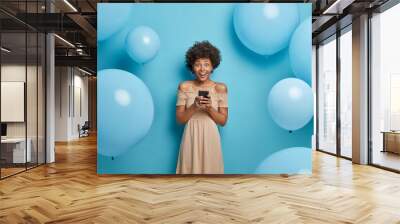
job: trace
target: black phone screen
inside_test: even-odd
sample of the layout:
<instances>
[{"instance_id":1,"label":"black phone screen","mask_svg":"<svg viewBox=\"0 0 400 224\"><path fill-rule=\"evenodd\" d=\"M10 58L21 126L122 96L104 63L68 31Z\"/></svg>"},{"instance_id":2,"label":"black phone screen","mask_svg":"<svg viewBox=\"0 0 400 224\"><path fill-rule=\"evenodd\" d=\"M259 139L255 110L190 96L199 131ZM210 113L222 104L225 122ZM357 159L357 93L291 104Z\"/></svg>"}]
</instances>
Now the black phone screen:
<instances>
[{"instance_id":1,"label":"black phone screen","mask_svg":"<svg viewBox=\"0 0 400 224\"><path fill-rule=\"evenodd\" d=\"M200 90L198 93L198 96L201 96L209 98L208 93L209 95L209 91L204 91Z\"/></svg>"}]
</instances>

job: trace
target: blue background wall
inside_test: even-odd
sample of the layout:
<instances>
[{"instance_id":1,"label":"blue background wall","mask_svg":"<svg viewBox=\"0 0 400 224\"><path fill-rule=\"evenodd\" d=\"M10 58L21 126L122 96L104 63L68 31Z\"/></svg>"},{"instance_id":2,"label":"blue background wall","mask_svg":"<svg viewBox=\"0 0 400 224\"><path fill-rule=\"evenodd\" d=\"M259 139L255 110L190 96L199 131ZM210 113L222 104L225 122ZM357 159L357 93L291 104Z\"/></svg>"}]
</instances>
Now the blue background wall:
<instances>
[{"instance_id":1,"label":"blue background wall","mask_svg":"<svg viewBox=\"0 0 400 224\"><path fill-rule=\"evenodd\" d=\"M271 154L280 150L291 147L311 147L311 138L313 126L313 120L302 128L291 133L279 127L272 119L268 111L267 102L269 92L273 85L283 78L294 77L290 64L287 48L271 56L261 56L252 52L241 43L235 33L233 22L233 11L236 4L124 4L133 8L130 17L124 28L106 40L98 42L98 70L113 68L121 69L131 72L139 78L148 86L153 98L155 115L150 131L139 143L121 155L113 159L98 154L98 173L166 174L175 173L176 165L183 126L176 123L175 116L175 108L177 88L180 82L194 78L187 70L184 63L185 52L195 41L208 40L220 49L222 56L222 62L210 78L216 81L223 82L228 86L229 96L229 118L226 126L220 128L225 169L225 173L232 174L255 173L256 168ZM154 29L160 37L161 46L157 56L153 60L143 65L133 62L124 49L124 43L127 33L133 28L144 24ZM311 16L311 4L290 4L299 9L300 22ZM303 154L287 159L288 170L282 169L281 174L290 170L290 159L307 161L307 169L311 168L311 154ZM311 57L311 32L303 34L309 36L310 51L305 57ZM107 4L100 4L99 17L101 17L101 7L107 7ZM119 16L117 11L114 16Z\"/></svg>"}]
</instances>

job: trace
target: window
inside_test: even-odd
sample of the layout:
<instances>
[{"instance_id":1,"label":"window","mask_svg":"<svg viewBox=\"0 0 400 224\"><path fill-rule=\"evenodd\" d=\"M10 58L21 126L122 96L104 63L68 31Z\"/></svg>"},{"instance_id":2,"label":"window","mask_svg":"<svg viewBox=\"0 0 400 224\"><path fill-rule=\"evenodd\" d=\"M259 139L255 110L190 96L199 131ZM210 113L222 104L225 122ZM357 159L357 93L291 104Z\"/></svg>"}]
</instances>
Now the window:
<instances>
[{"instance_id":1,"label":"window","mask_svg":"<svg viewBox=\"0 0 400 224\"><path fill-rule=\"evenodd\" d=\"M399 4L379 14L374 14L371 20L371 34L372 46L371 53L372 66L371 77L371 97L370 101L371 107L370 115L372 124L370 126L371 130L372 150L370 155L373 164L397 170L400 170L400 131L400 99L400 65L399 61L400 43L400 34L398 31L398 23L400 20L400 6Z\"/></svg>"},{"instance_id":2,"label":"window","mask_svg":"<svg viewBox=\"0 0 400 224\"><path fill-rule=\"evenodd\" d=\"M45 34L34 28L29 26L7 14L0 12L0 16L3 20L9 22L0 24L0 44L1 48L0 67L0 81L1 99L4 99L0 106L1 116L2 137L0 148L0 178L4 178L11 175L18 173L45 163L45 61L46 57L45 46L46 42L45 38ZM19 14L28 13L43 13L41 6L46 2L42 1L24 2L1 1L0 6L18 6L12 8L17 10Z\"/></svg>"},{"instance_id":3,"label":"window","mask_svg":"<svg viewBox=\"0 0 400 224\"><path fill-rule=\"evenodd\" d=\"M343 30L340 39L340 154L345 157L352 158L352 36L351 25L347 29Z\"/></svg>"},{"instance_id":4,"label":"window","mask_svg":"<svg viewBox=\"0 0 400 224\"><path fill-rule=\"evenodd\" d=\"M332 153L336 153L336 83L336 41L335 36L321 45L319 45L318 52L318 122L318 149L324 151Z\"/></svg>"}]
</instances>

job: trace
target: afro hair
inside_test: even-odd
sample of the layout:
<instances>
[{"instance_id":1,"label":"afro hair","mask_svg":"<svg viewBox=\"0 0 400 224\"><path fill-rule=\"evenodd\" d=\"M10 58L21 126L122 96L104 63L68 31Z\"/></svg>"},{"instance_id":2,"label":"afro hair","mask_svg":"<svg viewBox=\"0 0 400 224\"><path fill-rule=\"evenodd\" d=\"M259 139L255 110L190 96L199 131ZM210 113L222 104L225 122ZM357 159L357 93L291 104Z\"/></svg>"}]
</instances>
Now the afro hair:
<instances>
[{"instance_id":1,"label":"afro hair","mask_svg":"<svg viewBox=\"0 0 400 224\"><path fill-rule=\"evenodd\" d=\"M196 60L202 58L206 58L210 59L211 62L214 70L216 68L219 66L221 60L220 51L208 41L202 41L200 42L195 42L195 43L191 48L190 47L186 53L186 65L189 70L193 72L193 66Z\"/></svg>"}]
</instances>

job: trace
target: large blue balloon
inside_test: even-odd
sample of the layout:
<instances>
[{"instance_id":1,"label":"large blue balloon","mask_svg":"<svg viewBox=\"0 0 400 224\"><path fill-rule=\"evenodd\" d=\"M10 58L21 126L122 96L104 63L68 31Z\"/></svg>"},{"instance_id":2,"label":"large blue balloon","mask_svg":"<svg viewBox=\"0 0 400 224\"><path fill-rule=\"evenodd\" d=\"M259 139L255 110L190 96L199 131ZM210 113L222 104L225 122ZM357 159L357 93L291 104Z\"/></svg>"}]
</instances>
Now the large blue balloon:
<instances>
[{"instance_id":1,"label":"large blue balloon","mask_svg":"<svg viewBox=\"0 0 400 224\"><path fill-rule=\"evenodd\" d=\"M312 174L312 152L310 148L300 147L290 147L292 148L287 148L273 153L263 160L257 168L255 172L257 174Z\"/></svg>"},{"instance_id":2,"label":"large blue balloon","mask_svg":"<svg viewBox=\"0 0 400 224\"><path fill-rule=\"evenodd\" d=\"M292 131L299 129L306 125L310 121L313 116L313 95L312 90L308 84L301 80L296 78L287 78L280 81L274 85L269 94L268 101L268 108L272 118L279 126L287 130Z\"/></svg>"},{"instance_id":3,"label":"large blue balloon","mask_svg":"<svg viewBox=\"0 0 400 224\"><path fill-rule=\"evenodd\" d=\"M122 28L128 21L131 13L132 8L132 4L98 4L98 8L97 35L98 41L102 41L107 39Z\"/></svg>"},{"instance_id":4,"label":"large blue balloon","mask_svg":"<svg viewBox=\"0 0 400 224\"><path fill-rule=\"evenodd\" d=\"M244 45L251 50L261 55L272 55L288 46L289 41L292 34L299 22L298 9L295 5L291 4L273 3L269 3L265 4L241 4L236 7L234 13L234 26L237 36Z\"/></svg>"},{"instance_id":5,"label":"large blue balloon","mask_svg":"<svg viewBox=\"0 0 400 224\"><path fill-rule=\"evenodd\" d=\"M289 48L289 53L290 61L293 72L295 76L311 85L311 63L312 51L311 46L312 48L311 37L311 16L302 22L295 31L292 37Z\"/></svg>"},{"instance_id":6,"label":"large blue balloon","mask_svg":"<svg viewBox=\"0 0 400 224\"><path fill-rule=\"evenodd\" d=\"M147 62L156 56L160 46L160 40L158 34L154 30L149 27L145 26L141 26L136 28L135 28L129 32L126 38L125 45L125 49L132 59L138 63L143 63Z\"/></svg>"},{"instance_id":7,"label":"large blue balloon","mask_svg":"<svg viewBox=\"0 0 400 224\"><path fill-rule=\"evenodd\" d=\"M141 80L131 73L117 69L106 69L98 72L98 149L98 153L107 156L118 156L141 140L148 132L153 121L154 109L152 97L148 88Z\"/></svg>"}]
</instances>

